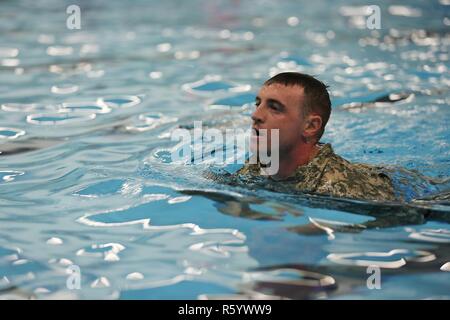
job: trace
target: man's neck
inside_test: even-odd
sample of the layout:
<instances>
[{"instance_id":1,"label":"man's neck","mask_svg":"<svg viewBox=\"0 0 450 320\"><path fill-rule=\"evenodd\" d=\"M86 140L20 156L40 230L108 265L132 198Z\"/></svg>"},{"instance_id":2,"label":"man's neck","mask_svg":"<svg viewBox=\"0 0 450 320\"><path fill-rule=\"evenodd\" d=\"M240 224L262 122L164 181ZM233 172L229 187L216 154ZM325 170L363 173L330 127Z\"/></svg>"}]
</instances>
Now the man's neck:
<instances>
[{"instance_id":1,"label":"man's neck","mask_svg":"<svg viewBox=\"0 0 450 320\"><path fill-rule=\"evenodd\" d=\"M305 165L311 161L315 157L319 151L319 148L315 142L311 144L300 144L288 152L281 153L279 161L279 169L277 174L271 177L277 180L281 180L285 179L293 174L298 167Z\"/></svg>"}]
</instances>

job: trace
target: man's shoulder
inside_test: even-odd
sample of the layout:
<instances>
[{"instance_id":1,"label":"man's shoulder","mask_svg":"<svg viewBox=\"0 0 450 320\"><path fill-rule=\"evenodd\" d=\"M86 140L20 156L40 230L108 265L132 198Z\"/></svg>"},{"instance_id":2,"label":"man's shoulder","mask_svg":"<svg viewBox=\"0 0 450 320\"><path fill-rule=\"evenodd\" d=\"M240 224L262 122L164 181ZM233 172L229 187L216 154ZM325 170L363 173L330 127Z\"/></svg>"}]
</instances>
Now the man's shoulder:
<instances>
[{"instance_id":1,"label":"man's shoulder","mask_svg":"<svg viewBox=\"0 0 450 320\"><path fill-rule=\"evenodd\" d=\"M379 178L383 180L389 180L389 177L383 173L382 166L373 165L361 163L353 163L338 155L333 155L335 156L329 158L324 169L324 177L333 180L337 181L342 180L356 180L372 178Z\"/></svg>"},{"instance_id":2,"label":"man's shoulder","mask_svg":"<svg viewBox=\"0 0 450 320\"><path fill-rule=\"evenodd\" d=\"M376 166L360 163L353 163L337 155L333 155L327 162L320 180L317 186L316 192L321 193L330 193L337 196L355 198L374 200L395 200L393 185L389 176L384 173L381 166Z\"/></svg>"}]
</instances>

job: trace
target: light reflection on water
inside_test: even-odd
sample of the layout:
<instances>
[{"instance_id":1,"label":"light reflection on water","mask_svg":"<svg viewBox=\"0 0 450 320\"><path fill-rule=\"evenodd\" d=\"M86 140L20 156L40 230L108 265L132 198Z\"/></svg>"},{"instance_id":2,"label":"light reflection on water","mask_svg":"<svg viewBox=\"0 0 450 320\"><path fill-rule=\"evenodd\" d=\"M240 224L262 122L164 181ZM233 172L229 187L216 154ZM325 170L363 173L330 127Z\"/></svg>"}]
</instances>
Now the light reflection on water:
<instances>
[{"instance_id":1,"label":"light reflection on water","mask_svg":"<svg viewBox=\"0 0 450 320\"><path fill-rule=\"evenodd\" d=\"M15 16L15 20L0 19L0 245L0 296L6 298L179 298L183 299L250 298L267 299L290 298L312 299L369 298L449 298L449 147L448 48L450 41L447 23L440 12L449 9L444 3L417 1L401 7L381 3L383 29L375 31L364 29L364 9L335 2L324 8L291 0L281 6L274 1L246 2L138 2L102 1L82 6L83 28L79 31L66 30L63 19L65 8L51 0L45 5L24 9L25 1L1 3L1 12ZM169 140L172 128L191 128L194 120L203 120L206 126L247 128L255 91L268 76L287 69L316 74L331 87L334 111L323 140L332 144L337 153L353 161L388 165L407 204L372 204L356 201L270 192L258 188L220 184L205 177L209 165L187 165L171 162L170 153L176 143ZM366 267L377 263L382 269L382 290L368 290ZM74 263L82 268L82 290L66 289L67 268ZM398 170L398 166L416 170L432 179ZM33 15L46 15L38 25ZM62 7L49 12L48 6Z\"/></svg>"}]
</instances>

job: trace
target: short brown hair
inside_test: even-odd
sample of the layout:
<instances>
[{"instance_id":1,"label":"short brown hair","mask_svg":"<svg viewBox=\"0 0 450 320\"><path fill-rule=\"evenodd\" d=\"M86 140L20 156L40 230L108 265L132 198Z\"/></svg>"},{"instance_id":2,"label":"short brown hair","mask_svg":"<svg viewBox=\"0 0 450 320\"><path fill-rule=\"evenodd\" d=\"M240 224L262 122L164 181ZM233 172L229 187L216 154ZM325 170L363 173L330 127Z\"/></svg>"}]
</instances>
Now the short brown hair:
<instances>
[{"instance_id":1,"label":"short brown hair","mask_svg":"<svg viewBox=\"0 0 450 320\"><path fill-rule=\"evenodd\" d=\"M304 96L303 113L305 117L312 112L316 113L322 117L322 126L317 137L318 142L323 134L331 113L331 103L327 87L324 83L310 75L304 74L297 72L284 72L278 74L267 80L264 84L266 86L273 84L281 84L287 86L298 86L304 89Z\"/></svg>"}]
</instances>

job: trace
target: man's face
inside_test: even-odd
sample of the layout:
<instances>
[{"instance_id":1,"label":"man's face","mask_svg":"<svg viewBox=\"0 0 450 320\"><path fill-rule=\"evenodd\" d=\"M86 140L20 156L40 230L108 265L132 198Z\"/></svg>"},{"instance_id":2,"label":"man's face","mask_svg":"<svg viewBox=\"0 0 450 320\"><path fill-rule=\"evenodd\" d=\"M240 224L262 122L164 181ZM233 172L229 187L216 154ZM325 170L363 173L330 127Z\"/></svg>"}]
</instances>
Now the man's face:
<instances>
[{"instance_id":1,"label":"man's face","mask_svg":"<svg viewBox=\"0 0 450 320\"><path fill-rule=\"evenodd\" d=\"M256 98L256 109L252 115L253 124L252 128L258 131L262 129L267 129L267 147L261 144L261 136L252 136L251 143L251 150L255 153L258 149L258 142L260 151L264 152L267 148L270 152L271 143L270 139L271 135L271 129L279 129L279 150L280 154L288 152L299 143L301 142L303 127L303 119L301 109L303 102L303 88L296 86L287 86L275 83L261 88Z\"/></svg>"}]
</instances>

